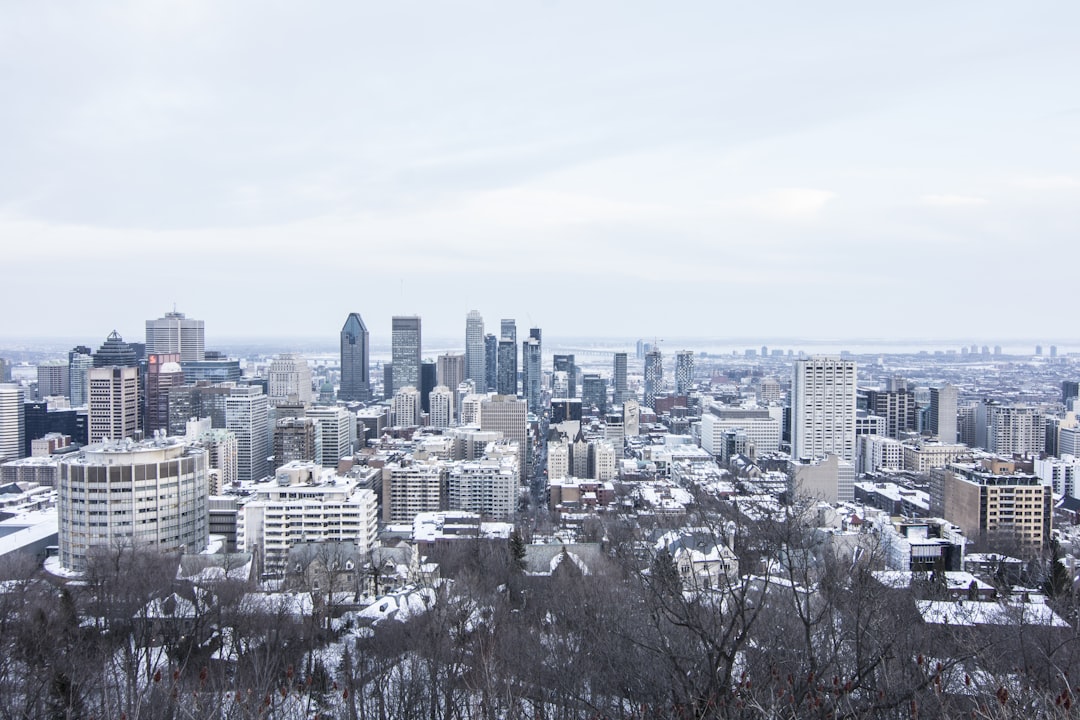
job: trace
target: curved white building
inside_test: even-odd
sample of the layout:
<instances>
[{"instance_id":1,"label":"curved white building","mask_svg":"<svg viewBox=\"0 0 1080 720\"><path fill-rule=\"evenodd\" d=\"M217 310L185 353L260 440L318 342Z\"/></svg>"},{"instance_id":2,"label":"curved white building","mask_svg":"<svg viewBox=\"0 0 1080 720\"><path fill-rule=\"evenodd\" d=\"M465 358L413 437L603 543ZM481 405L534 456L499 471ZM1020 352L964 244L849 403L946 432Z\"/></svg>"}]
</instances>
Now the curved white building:
<instances>
[{"instance_id":1,"label":"curved white building","mask_svg":"<svg viewBox=\"0 0 1080 720\"><path fill-rule=\"evenodd\" d=\"M179 438L158 438L138 443L129 441L109 442L88 446L78 453L61 461L58 483L59 505L59 546L61 565L71 570L85 571L88 556L94 548L113 548L132 544L161 552L201 552L208 544L208 453L205 448L187 444Z\"/></svg>"}]
</instances>

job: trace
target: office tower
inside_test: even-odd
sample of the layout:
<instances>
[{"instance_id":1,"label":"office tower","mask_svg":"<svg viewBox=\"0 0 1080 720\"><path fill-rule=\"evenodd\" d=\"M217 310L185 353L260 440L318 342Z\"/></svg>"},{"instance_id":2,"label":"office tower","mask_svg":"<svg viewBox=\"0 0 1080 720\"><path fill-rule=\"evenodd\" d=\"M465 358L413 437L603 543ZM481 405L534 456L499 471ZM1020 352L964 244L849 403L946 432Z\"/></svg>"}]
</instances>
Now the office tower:
<instances>
[{"instance_id":1,"label":"office tower","mask_svg":"<svg viewBox=\"0 0 1080 720\"><path fill-rule=\"evenodd\" d=\"M418 426L421 422L421 415L422 411L420 393L415 387L407 386L396 392L393 401L393 409L395 416L394 422L396 426L405 427Z\"/></svg>"},{"instance_id":2,"label":"office tower","mask_svg":"<svg viewBox=\"0 0 1080 720\"><path fill-rule=\"evenodd\" d=\"M271 361L268 371L268 393L269 399L272 404L279 404L287 402L293 399L305 405L313 403L312 377L310 368L306 360L298 354L287 353L279 356Z\"/></svg>"},{"instance_id":3,"label":"office tower","mask_svg":"<svg viewBox=\"0 0 1080 720\"><path fill-rule=\"evenodd\" d=\"M180 361L186 384L204 381L211 383L239 382L242 377L239 360L222 357L211 357L211 353L207 352L205 361Z\"/></svg>"},{"instance_id":4,"label":"office tower","mask_svg":"<svg viewBox=\"0 0 1080 720\"><path fill-rule=\"evenodd\" d=\"M88 372L89 388L89 420L88 441L94 444L108 439L118 441L128 438L136 438L140 426L139 417L139 372L138 367L112 366L91 368Z\"/></svg>"},{"instance_id":5,"label":"office tower","mask_svg":"<svg viewBox=\"0 0 1080 720\"><path fill-rule=\"evenodd\" d=\"M158 430L168 433L170 422L169 399L171 389L183 386L185 378L179 362L179 353L159 354L153 353L147 358L144 424L146 435L151 436Z\"/></svg>"},{"instance_id":6,"label":"office tower","mask_svg":"<svg viewBox=\"0 0 1080 720\"><path fill-rule=\"evenodd\" d=\"M95 369L109 366L130 367L135 367L139 364L136 352L130 344L124 342L121 336L114 330L100 347L93 357Z\"/></svg>"},{"instance_id":7,"label":"office tower","mask_svg":"<svg viewBox=\"0 0 1080 720\"><path fill-rule=\"evenodd\" d=\"M627 353L623 352L616 352L613 357L613 405L622 405L628 397L627 372Z\"/></svg>"},{"instance_id":8,"label":"office tower","mask_svg":"<svg viewBox=\"0 0 1080 720\"><path fill-rule=\"evenodd\" d=\"M307 417L314 419L320 424L322 445L321 451L321 457L315 459L326 467L336 468L340 459L352 456L355 448L357 438L356 425L356 416L346 408L331 406L319 406L307 410Z\"/></svg>"},{"instance_id":9,"label":"office tower","mask_svg":"<svg viewBox=\"0 0 1080 720\"><path fill-rule=\"evenodd\" d=\"M952 444L957 442L957 409L958 395L957 388L948 383L939 388L930 388L930 395L929 431L943 443Z\"/></svg>"},{"instance_id":10,"label":"office tower","mask_svg":"<svg viewBox=\"0 0 1080 720\"><path fill-rule=\"evenodd\" d=\"M11 383L11 366L10 361L0 357L0 383Z\"/></svg>"},{"instance_id":11,"label":"office tower","mask_svg":"<svg viewBox=\"0 0 1080 720\"><path fill-rule=\"evenodd\" d=\"M219 495L238 482L238 448L235 434L222 428L215 429L207 422L208 417L197 420L189 421L184 435L189 443L194 443L206 449L208 453L208 461L210 488L210 495Z\"/></svg>"},{"instance_id":12,"label":"office tower","mask_svg":"<svg viewBox=\"0 0 1080 720\"><path fill-rule=\"evenodd\" d=\"M201 553L208 545L208 454L205 448L175 438L167 440L151 440L130 445L110 443L90 446L60 461L58 495L60 563L68 570L85 571L89 556L96 549L113 550L126 544L165 553L183 552L193 554Z\"/></svg>"},{"instance_id":13,"label":"office tower","mask_svg":"<svg viewBox=\"0 0 1080 720\"><path fill-rule=\"evenodd\" d=\"M540 328L531 328L529 339L523 340L522 355L522 390L528 404L529 411L538 414L542 413L542 355L541 332Z\"/></svg>"},{"instance_id":14,"label":"office tower","mask_svg":"<svg viewBox=\"0 0 1080 720\"><path fill-rule=\"evenodd\" d=\"M464 355L458 354L444 354L437 357L437 361L436 384L456 389L465 379L465 359Z\"/></svg>"},{"instance_id":15,"label":"office tower","mask_svg":"<svg viewBox=\"0 0 1080 720\"><path fill-rule=\"evenodd\" d=\"M485 349L484 336L484 325L482 317L477 310L468 312L466 323L465 354L465 378L473 381L476 387L481 390L486 387Z\"/></svg>"},{"instance_id":16,"label":"office tower","mask_svg":"<svg viewBox=\"0 0 1080 720\"><path fill-rule=\"evenodd\" d=\"M269 430L269 398L256 386L240 386L232 388L226 400L226 428L234 433L237 439L238 477L241 482L258 482L272 473L268 459L271 453Z\"/></svg>"},{"instance_id":17,"label":"office tower","mask_svg":"<svg viewBox=\"0 0 1080 720\"><path fill-rule=\"evenodd\" d=\"M571 398L569 384L569 374L565 371L557 370L552 373L551 390L552 398Z\"/></svg>"},{"instance_id":18,"label":"office tower","mask_svg":"<svg viewBox=\"0 0 1080 720\"><path fill-rule=\"evenodd\" d=\"M748 442L752 443L758 455L777 452L780 446L782 423L766 409L756 409L711 405L702 415L700 430L701 447L715 457L727 459L724 455L727 435L733 431L740 430L746 434Z\"/></svg>"},{"instance_id":19,"label":"office tower","mask_svg":"<svg viewBox=\"0 0 1080 720\"><path fill-rule=\"evenodd\" d=\"M42 400L48 397L55 397L59 396L68 397L69 393L69 371L68 364L58 361L48 361L37 366L37 399Z\"/></svg>"},{"instance_id":20,"label":"office tower","mask_svg":"<svg viewBox=\"0 0 1080 720\"><path fill-rule=\"evenodd\" d=\"M504 395L517 395L517 348L515 340L503 338L498 344L496 393Z\"/></svg>"},{"instance_id":21,"label":"office tower","mask_svg":"<svg viewBox=\"0 0 1080 720\"><path fill-rule=\"evenodd\" d=\"M29 402L23 403L24 429L24 439L23 452L25 456L31 456L34 441L55 433L70 436L73 442L85 445L88 441L88 418L87 413L68 408L63 409L52 407L46 402Z\"/></svg>"},{"instance_id":22,"label":"office tower","mask_svg":"<svg viewBox=\"0 0 1080 720\"><path fill-rule=\"evenodd\" d=\"M1062 403L1067 406L1070 399L1080 397L1080 382L1066 380L1061 382L1062 394Z\"/></svg>"},{"instance_id":23,"label":"office tower","mask_svg":"<svg viewBox=\"0 0 1080 720\"><path fill-rule=\"evenodd\" d=\"M582 404L586 409L595 407L598 415L603 415L607 410L607 385L606 380L597 373L588 373L583 376L582 387Z\"/></svg>"},{"instance_id":24,"label":"office tower","mask_svg":"<svg viewBox=\"0 0 1080 720\"><path fill-rule=\"evenodd\" d=\"M899 440L902 433L917 429L916 414L918 410L914 394L905 388L901 389L873 390L867 391L868 410L871 414L886 418L885 436Z\"/></svg>"},{"instance_id":25,"label":"office tower","mask_svg":"<svg viewBox=\"0 0 1080 720\"><path fill-rule=\"evenodd\" d=\"M86 405L88 401L87 388L87 370L93 366L93 358L90 348L83 346L78 346L68 353L69 394L71 407L81 407Z\"/></svg>"},{"instance_id":26,"label":"office tower","mask_svg":"<svg viewBox=\"0 0 1080 720\"><path fill-rule=\"evenodd\" d=\"M168 388L169 435L185 435L187 421L192 418L210 418L212 428L226 429L226 401L236 383L212 384L205 381L200 381L194 384Z\"/></svg>"},{"instance_id":27,"label":"office tower","mask_svg":"<svg viewBox=\"0 0 1080 720\"><path fill-rule=\"evenodd\" d=\"M567 393L564 397L577 397L577 387L575 357L571 354L553 355L553 372L565 372L567 375Z\"/></svg>"},{"instance_id":28,"label":"office tower","mask_svg":"<svg viewBox=\"0 0 1080 720\"><path fill-rule=\"evenodd\" d=\"M793 459L816 458L832 453L849 462L855 461L856 362L835 357L822 356L795 361L791 395L791 442Z\"/></svg>"},{"instance_id":29,"label":"office tower","mask_svg":"<svg viewBox=\"0 0 1080 720\"><path fill-rule=\"evenodd\" d=\"M453 421L453 411L454 403L453 394L447 386L439 385L429 393L429 425L436 428L449 428Z\"/></svg>"},{"instance_id":30,"label":"office tower","mask_svg":"<svg viewBox=\"0 0 1080 720\"><path fill-rule=\"evenodd\" d=\"M417 316L393 316L392 321L392 387L389 395L393 396L399 389L409 386L416 388L421 387L421 318Z\"/></svg>"},{"instance_id":31,"label":"office tower","mask_svg":"<svg viewBox=\"0 0 1080 720\"><path fill-rule=\"evenodd\" d=\"M202 361L205 357L204 321L186 318L184 314L174 311L159 319L146 321L146 354L179 354L181 361Z\"/></svg>"},{"instance_id":32,"label":"office tower","mask_svg":"<svg viewBox=\"0 0 1080 720\"><path fill-rule=\"evenodd\" d=\"M693 352L684 350L676 353L675 382L675 395L684 396L688 395L693 381L694 365L694 357Z\"/></svg>"},{"instance_id":33,"label":"office tower","mask_svg":"<svg viewBox=\"0 0 1080 720\"><path fill-rule=\"evenodd\" d=\"M662 391L663 376L662 357L660 350L651 350L645 354L644 377L644 405L650 409L654 408L656 395Z\"/></svg>"},{"instance_id":34,"label":"office tower","mask_svg":"<svg viewBox=\"0 0 1080 720\"><path fill-rule=\"evenodd\" d=\"M393 364L388 362L383 365L383 399L388 400L392 399L393 393Z\"/></svg>"},{"instance_id":35,"label":"office tower","mask_svg":"<svg viewBox=\"0 0 1080 720\"><path fill-rule=\"evenodd\" d=\"M503 439L517 443L517 451L519 479L524 480L528 477L527 456L527 444L528 410L527 402L512 396L496 395L485 398L481 403L480 418L480 430L501 432Z\"/></svg>"},{"instance_id":36,"label":"office tower","mask_svg":"<svg viewBox=\"0 0 1080 720\"><path fill-rule=\"evenodd\" d=\"M500 340L509 340L515 343L517 339L516 330L516 324L514 319L502 319L500 325Z\"/></svg>"},{"instance_id":37,"label":"office tower","mask_svg":"<svg viewBox=\"0 0 1080 720\"><path fill-rule=\"evenodd\" d=\"M368 402L371 398L371 390L369 372L369 333L359 314L354 312L349 314L341 331L340 341L341 380L338 395L339 400Z\"/></svg>"},{"instance_id":38,"label":"office tower","mask_svg":"<svg viewBox=\"0 0 1080 720\"><path fill-rule=\"evenodd\" d=\"M310 462L321 463L323 454L322 427L317 419L306 417L288 417L277 420L274 425L273 440L273 466L278 467L293 462Z\"/></svg>"},{"instance_id":39,"label":"office tower","mask_svg":"<svg viewBox=\"0 0 1080 720\"><path fill-rule=\"evenodd\" d=\"M25 447L27 443L25 421L24 394L22 388L13 384L0 384L0 462L10 461L26 456Z\"/></svg>"},{"instance_id":40,"label":"office tower","mask_svg":"<svg viewBox=\"0 0 1080 720\"><path fill-rule=\"evenodd\" d=\"M426 413L430 412L429 397L430 393L437 385L437 367L435 362L425 361L421 363L421 385L419 389L421 396L421 410Z\"/></svg>"},{"instance_id":41,"label":"office tower","mask_svg":"<svg viewBox=\"0 0 1080 720\"><path fill-rule=\"evenodd\" d=\"M486 391L491 392L497 391L498 383L498 350L499 340L494 334L487 334L484 338L485 362L485 381Z\"/></svg>"}]
</instances>

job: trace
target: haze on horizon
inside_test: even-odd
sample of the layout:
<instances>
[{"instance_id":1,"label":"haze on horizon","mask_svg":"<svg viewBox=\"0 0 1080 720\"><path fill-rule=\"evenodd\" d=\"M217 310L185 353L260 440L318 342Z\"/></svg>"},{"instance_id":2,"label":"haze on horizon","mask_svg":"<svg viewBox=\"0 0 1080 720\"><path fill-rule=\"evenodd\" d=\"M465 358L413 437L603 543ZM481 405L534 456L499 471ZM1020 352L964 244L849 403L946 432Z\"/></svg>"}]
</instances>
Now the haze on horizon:
<instances>
[{"instance_id":1,"label":"haze on horizon","mask_svg":"<svg viewBox=\"0 0 1080 720\"><path fill-rule=\"evenodd\" d=\"M74 5L16 2L0 10L0 84L9 102L1 117L0 232L7 271L0 289L4 336L104 337L113 328L138 337L146 320L173 308L206 321L207 337L335 336L349 311L360 311L374 339L386 337L394 314L421 314L426 337L462 336L467 311L478 309L493 332L502 316L562 337L1033 338L1049 343L1075 333L1063 325L1080 229L1080 102L1074 76L1080 54L1071 32L1080 18L1076 4L914 3L885 7L857 3L744 5L696 2L664 7L610 2L467 3L456 6L328 2L318 6L127 1Z\"/></svg>"}]
</instances>

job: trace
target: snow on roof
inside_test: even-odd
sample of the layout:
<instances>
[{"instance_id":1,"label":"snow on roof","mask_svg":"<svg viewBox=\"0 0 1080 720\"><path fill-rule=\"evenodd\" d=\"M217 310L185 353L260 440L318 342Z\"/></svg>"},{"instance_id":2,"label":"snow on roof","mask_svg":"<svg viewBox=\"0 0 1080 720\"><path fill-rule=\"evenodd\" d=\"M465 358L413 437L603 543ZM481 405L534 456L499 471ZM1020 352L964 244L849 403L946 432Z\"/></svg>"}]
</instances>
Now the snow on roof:
<instances>
[{"instance_id":1,"label":"snow on roof","mask_svg":"<svg viewBox=\"0 0 1080 720\"><path fill-rule=\"evenodd\" d=\"M917 601L916 605L924 621L931 624L942 624L962 626L992 625L997 626L1012 626L1022 624L1049 627L1068 628L1068 624L1047 605L1043 603L1001 603L994 601L959 601Z\"/></svg>"}]
</instances>

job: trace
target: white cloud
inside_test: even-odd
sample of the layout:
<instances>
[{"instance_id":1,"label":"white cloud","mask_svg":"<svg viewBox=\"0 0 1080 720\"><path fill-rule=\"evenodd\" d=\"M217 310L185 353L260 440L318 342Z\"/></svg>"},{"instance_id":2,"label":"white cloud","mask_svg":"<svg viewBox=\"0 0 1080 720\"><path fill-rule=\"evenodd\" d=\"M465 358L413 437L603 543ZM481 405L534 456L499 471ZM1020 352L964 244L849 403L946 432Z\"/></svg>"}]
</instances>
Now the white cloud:
<instances>
[{"instance_id":1,"label":"white cloud","mask_svg":"<svg viewBox=\"0 0 1080 720\"><path fill-rule=\"evenodd\" d=\"M837 196L833 191L805 188L777 188L762 193L741 198L732 203L732 208L745 209L757 214L769 217L794 220L805 220L816 216L824 206Z\"/></svg>"},{"instance_id":2,"label":"white cloud","mask_svg":"<svg viewBox=\"0 0 1080 720\"><path fill-rule=\"evenodd\" d=\"M933 207L970 207L983 206L988 204L988 199L979 196L975 196L951 194L929 194L921 196L921 204Z\"/></svg>"}]
</instances>

